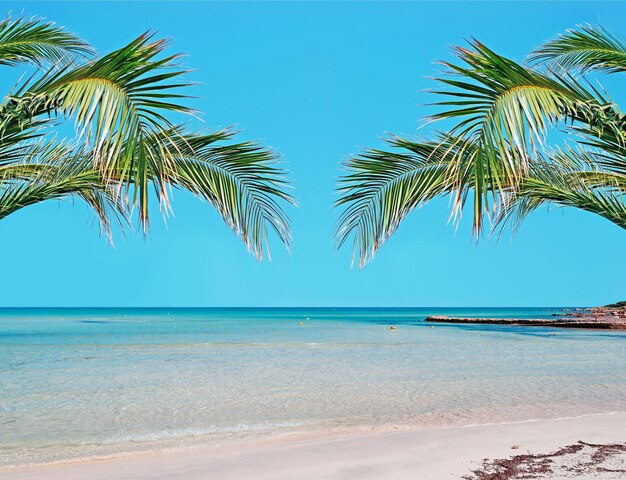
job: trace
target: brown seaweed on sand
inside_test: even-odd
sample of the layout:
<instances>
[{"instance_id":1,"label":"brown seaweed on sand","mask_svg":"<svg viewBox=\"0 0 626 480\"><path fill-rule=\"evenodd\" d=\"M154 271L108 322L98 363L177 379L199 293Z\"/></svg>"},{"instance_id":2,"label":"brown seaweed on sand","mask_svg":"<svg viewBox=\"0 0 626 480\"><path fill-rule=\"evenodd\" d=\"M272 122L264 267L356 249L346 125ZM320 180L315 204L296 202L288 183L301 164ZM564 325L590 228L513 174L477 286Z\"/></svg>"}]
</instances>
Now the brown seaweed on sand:
<instances>
[{"instance_id":1,"label":"brown seaweed on sand","mask_svg":"<svg viewBox=\"0 0 626 480\"><path fill-rule=\"evenodd\" d=\"M504 459L485 459L480 468L463 477L464 480L498 480L547 479L557 476L561 478L565 475L569 478L588 478L592 475L596 478L624 478L626 474L626 444L593 444L580 441L577 443L563 447L554 452L546 454L525 454L517 455Z\"/></svg>"}]
</instances>

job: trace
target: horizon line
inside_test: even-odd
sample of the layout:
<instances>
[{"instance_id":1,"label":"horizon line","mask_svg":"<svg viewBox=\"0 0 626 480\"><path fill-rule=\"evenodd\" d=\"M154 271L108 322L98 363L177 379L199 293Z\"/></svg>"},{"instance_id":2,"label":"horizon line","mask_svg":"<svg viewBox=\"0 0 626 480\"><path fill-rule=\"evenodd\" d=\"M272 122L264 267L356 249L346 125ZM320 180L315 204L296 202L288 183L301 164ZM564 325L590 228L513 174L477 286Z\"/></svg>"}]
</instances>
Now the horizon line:
<instances>
[{"instance_id":1,"label":"horizon line","mask_svg":"<svg viewBox=\"0 0 626 480\"><path fill-rule=\"evenodd\" d=\"M590 308L589 306L577 305L573 306L563 305L530 305L522 306L508 305L504 306L500 305L492 306L442 306L437 306L0 306L0 310L3 309L415 309L459 308Z\"/></svg>"}]
</instances>

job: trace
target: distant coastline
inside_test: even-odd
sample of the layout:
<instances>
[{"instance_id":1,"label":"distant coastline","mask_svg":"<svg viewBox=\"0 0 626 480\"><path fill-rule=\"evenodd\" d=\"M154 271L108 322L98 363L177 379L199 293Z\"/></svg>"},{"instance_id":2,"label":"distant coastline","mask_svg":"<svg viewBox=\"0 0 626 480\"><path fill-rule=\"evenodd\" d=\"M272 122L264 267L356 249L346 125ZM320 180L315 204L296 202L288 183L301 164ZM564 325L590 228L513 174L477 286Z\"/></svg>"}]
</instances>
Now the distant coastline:
<instances>
[{"instance_id":1,"label":"distant coastline","mask_svg":"<svg viewBox=\"0 0 626 480\"><path fill-rule=\"evenodd\" d=\"M590 329L622 330L626 330L626 301L603 306L587 308L564 309L564 313L553 313L551 318L522 319L518 318L491 318L453 317L442 315L431 315L426 318L426 322L462 324L484 324L521 326L534 327L544 327Z\"/></svg>"}]
</instances>

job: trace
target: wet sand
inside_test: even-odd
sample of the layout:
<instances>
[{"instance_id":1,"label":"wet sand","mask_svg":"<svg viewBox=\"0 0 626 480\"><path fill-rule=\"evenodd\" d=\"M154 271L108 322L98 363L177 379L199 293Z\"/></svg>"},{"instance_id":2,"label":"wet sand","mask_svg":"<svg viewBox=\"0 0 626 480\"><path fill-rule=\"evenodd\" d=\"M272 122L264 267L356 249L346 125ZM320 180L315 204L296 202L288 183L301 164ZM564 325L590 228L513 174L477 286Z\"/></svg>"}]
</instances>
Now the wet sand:
<instances>
[{"instance_id":1,"label":"wet sand","mask_svg":"<svg viewBox=\"0 0 626 480\"><path fill-rule=\"evenodd\" d=\"M626 477L626 452L609 448L599 449L592 445L623 445L626 441L626 413L613 413L554 420L534 420L517 423L377 433L234 448L220 452L203 448L113 458L0 471L0 478L10 480L76 480L88 478L94 480L202 479L223 480L254 479L259 480L362 479L428 480L453 479L503 479L516 477L489 473L494 464L483 466L484 459L507 459L504 464L517 464L511 457L528 454L558 454L550 458L539 458L538 462L551 466L552 472L544 470L540 478L562 479L581 478L619 479ZM590 444L577 447L579 440ZM591 467L590 459L595 459L596 465Z\"/></svg>"}]
</instances>

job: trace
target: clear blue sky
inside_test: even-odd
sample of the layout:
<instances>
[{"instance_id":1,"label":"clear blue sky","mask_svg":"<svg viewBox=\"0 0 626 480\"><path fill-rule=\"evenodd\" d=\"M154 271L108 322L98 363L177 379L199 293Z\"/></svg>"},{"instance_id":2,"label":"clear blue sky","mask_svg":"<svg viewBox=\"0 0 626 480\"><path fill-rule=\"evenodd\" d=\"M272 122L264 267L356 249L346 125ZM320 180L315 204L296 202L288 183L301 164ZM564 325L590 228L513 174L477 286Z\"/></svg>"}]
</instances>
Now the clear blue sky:
<instances>
[{"instance_id":1,"label":"clear blue sky","mask_svg":"<svg viewBox=\"0 0 626 480\"><path fill-rule=\"evenodd\" d=\"M272 262L257 263L211 209L187 194L174 193L175 216L166 224L154 217L151 238L117 236L115 249L99 236L91 214L80 205L49 203L29 208L0 222L0 240L3 252L0 306L528 306L591 305L626 299L626 232L597 217L572 210L539 211L528 220L517 237L473 243L467 223L456 230L447 224L448 204L444 199L415 212L366 269L350 268L350 249L334 252L333 231L338 212L332 209L334 181L340 173L339 162L366 146L381 146L385 132L413 135L429 107L420 106L432 100L423 90L433 85L426 77L438 71L434 61L450 56L447 48L473 35L503 54L519 59L537 45L569 27L586 22L598 23L626 36L626 3L582 2L476 2L216 3L116 3L3 2L4 11L43 16L86 38L102 52L119 47L149 28L173 39L174 49L189 54L186 63L196 69L188 78L201 82L192 105L205 112L205 127L239 126L242 139L258 139L282 154L297 188L300 209L290 211L294 226L294 249L289 255L274 241Z\"/></svg>"}]
</instances>

